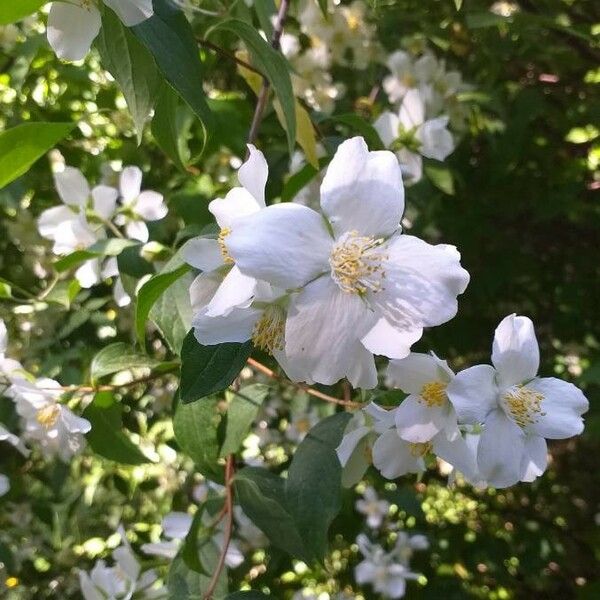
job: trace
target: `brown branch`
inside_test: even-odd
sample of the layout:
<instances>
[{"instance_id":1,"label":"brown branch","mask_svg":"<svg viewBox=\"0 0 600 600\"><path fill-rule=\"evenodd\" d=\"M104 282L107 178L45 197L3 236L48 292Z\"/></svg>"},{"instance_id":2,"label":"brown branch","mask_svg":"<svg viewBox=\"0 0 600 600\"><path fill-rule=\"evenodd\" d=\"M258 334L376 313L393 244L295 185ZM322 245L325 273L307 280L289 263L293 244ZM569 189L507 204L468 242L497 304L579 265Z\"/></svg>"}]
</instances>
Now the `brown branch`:
<instances>
[{"instance_id":1,"label":"brown branch","mask_svg":"<svg viewBox=\"0 0 600 600\"><path fill-rule=\"evenodd\" d=\"M217 45L205 39L197 38L196 40L199 45L209 49L226 58L235 62L241 66L259 75L264 78L264 74L259 70L246 61L240 58Z\"/></svg>"},{"instance_id":2,"label":"brown branch","mask_svg":"<svg viewBox=\"0 0 600 600\"><path fill-rule=\"evenodd\" d=\"M227 456L225 470L225 487L226 495L223 515L226 519L223 543L217 565L204 595L204 600L210 600L213 596L214 591L224 567L228 548L231 540L233 529L233 478L235 473L234 456L230 454Z\"/></svg>"}]
</instances>

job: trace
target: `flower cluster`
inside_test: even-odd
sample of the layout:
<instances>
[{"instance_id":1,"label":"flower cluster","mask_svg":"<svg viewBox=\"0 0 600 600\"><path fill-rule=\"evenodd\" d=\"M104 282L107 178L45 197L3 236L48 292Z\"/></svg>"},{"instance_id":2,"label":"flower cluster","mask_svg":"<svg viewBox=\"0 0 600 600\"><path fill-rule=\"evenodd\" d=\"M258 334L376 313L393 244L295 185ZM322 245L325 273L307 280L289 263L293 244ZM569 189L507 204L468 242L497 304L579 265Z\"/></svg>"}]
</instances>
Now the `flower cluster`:
<instances>
[{"instance_id":1,"label":"flower cluster","mask_svg":"<svg viewBox=\"0 0 600 600\"><path fill-rule=\"evenodd\" d=\"M404 209L404 193L400 168L394 155L389 151L370 152L362 138L356 137L341 143L329 166L320 189L320 212L299 204L285 203L265 207L264 190L268 174L267 162L261 152L250 145L250 158L239 170L240 187L232 189L225 198L212 201L209 207L221 229L217 239L202 237L189 241L183 252L188 263L202 271L189 290L194 311L193 326L197 340L204 345L252 340L256 347L273 355L292 380L332 384L345 377L356 387L372 388L378 385L374 354L396 359L407 356L413 343L422 337L423 328L439 325L453 318L457 311L457 296L465 290L470 277L460 264L460 256L455 247L446 244L432 245L401 232L399 223Z\"/></svg>"},{"instance_id":2,"label":"flower cluster","mask_svg":"<svg viewBox=\"0 0 600 600\"><path fill-rule=\"evenodd\" d=\"M580 434L583 429L582 414L588 410L588 403L582 392L572 384L557 378L538 378L539 351L532 323L527 317L511 315L503 320L496 330L493 346L492 361L494 366L480 365L469 368L455 375L445 362L434 355L413 353L401 360L391 361L386 375L389 387L399 388L408 395L398 407L388 411L373 403L357 413L349 424L338 450L338 456L344 468L344 484L351 485L362 477L371 462L389 480L406 474L425 472L427 456L434 455L448 463L468 481L478 486L508 487L520 481L531 482L545 471L547 459L546 439L564 439Z\"/></svg>"},{"instance_id":3,"label":"flower cluster","mask_svg":"<svg viewBox=\"0 0 600 600\"><path fill-rule=\"evenodd\" d=\"M56 189L63 204L43 211L38 220L38 230L41 236L52 241L54 254L64 255L91 247L96 243L107 238L108 233L146 243L149 238L149 232L145 222L159 220L165 217L168 211L161 194L149 190L141 191L142 173L138 167L131 166L124 168L120 175L118 189L103 183L91 188L80 170L68 166L54 175ZM98 259L87 260L77 269L75 276L82 288L89 288L108 278L115 277L114 295L118 306L127 306L130 302L130 297L125 291L121 282L116 257L108 257L102 261ZM123 234L117 227L123 228Z\"/></svg>"}]
</instances>

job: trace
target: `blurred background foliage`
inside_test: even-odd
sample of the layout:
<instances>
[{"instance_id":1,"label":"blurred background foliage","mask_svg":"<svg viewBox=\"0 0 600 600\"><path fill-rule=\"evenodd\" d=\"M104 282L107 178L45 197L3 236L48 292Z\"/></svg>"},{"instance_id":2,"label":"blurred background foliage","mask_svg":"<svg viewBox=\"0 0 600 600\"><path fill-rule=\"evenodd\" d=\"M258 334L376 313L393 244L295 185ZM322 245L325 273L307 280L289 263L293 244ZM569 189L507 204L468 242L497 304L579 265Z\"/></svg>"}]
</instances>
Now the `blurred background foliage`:
<instances>
[{"instance_id":1,"label":"blurred background foliage","mask_svg":"<svg viewBox=\"0 0 600 600\"><path fill-rule=\"evenodd\" d=\"M419 36L474 86L469 129L447 163L451 185L444 192L428 178L407 190L407 220L416 236L457 245L472 279L454 321L428 332L415 350L433 350L457 368L488 360L494 326L511 311L533 318L542 350L542 375L556 374L583 387L591 403L581 438L551 444L552 461L544 478L503 491L478 491L464 485L450 489L433 469L418 482L384 483L372 472L368 479L394 506L390 519L399 526L427 534L432 548L412 565L425 576L408 590L408 598L452 599L573 598L580 600L600 597L600 471L596 462L600 453L600 136L599 57L600 5L592 0L548 0L493 3L482 0L370 0L370 18L387 53L397 49L403 36ZM8 496L0 501L0 595L11 599L80 598L74 569L87 567L110 550L110 534L123 521L135 546L151 539L164 512L187 509L200 478L173 446L169 409L174 390L172 381L123 394L125 426L160 463L128 468L85 454L68 465L23 459L10 448L2 445L1 471L19 473ZM209 95L220 126L201 156L201 126L187 114L189 155L196 157L185 172L177 169L156 145L148 127L139 147L122 97L93 52L82 66L60 63L47 47L41 24L31 20L20 25L19 40L0 51L0 123L5 129L26 120L73 121L79 125L71 141L58 146L67 163L81 168L90 180L98 180L109 161L140 165L145 173L144 186L165 193L171 214L152 231L152 238L173 246L178 232L196 233L209 222L206 204L232 185L256 99L228 62L203 49ZM131 313L113 305L108 288L99 286L63 303L5 301L1 316L11 323L12 355L21 357L30 371L60 379L63 384L84 382L93 355L109 341L131 341ZM28 174L0 192L0 276L36 296L53 279L48 246L37 236L34 219L42 210L57 203L49 162L41 159ZM355 588L351 567L359 560L351 544L365 525L354 509L355 492L347 491L343 510L332 528L332 554L325 570L313 570L273 549L254 552L231 574L232 580L270 589L275 598L286 598L306 584L322 593ZM286 141L273 111L269 110L259 140L272 172L267 198L280 196L288 166ZM334 77L348 88L335 113L366 112L358 99L367 97L384 73L383 65L372 65L358 76L351 68L335 68ZM306 398L292 398L284 388L270 391L288 401L274 426L283 432L294 410L307 411ZM271 445L266 462L284 469L292 450L286 440ZM328 148L348 132L330 122L320 122L319 133ZM191 20L199 35L210 25L200 14ZM1 420L9 425L15 414L0 400ZM232 38L220 33L211 40L231 49ZM377 114L384 104L382 95L367 110ZM153 348L166 354L157 337ZM369 589L361 597L376 598Z\"/></svg>"}]
</instances>

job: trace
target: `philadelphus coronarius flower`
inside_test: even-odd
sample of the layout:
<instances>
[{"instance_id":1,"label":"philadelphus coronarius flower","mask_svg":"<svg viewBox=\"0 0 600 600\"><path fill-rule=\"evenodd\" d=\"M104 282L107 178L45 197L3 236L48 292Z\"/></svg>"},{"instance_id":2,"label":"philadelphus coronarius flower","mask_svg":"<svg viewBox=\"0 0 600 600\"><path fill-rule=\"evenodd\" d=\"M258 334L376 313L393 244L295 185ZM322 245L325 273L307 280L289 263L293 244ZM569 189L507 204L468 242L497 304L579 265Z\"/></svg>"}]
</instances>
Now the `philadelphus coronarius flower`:
<instances>
[{"instance_id":1,"label":"philadelphus coronarius flower","mask_svg":"<svg viewBox=\"0 0 600 600\"><path fill-rule=\"evenodd\" d=\"M538 378L539 350L532 322L528 317L512 315L505 318L496 329L492 353L492 365L478 365L462 371L448 384L447 393L457 412L460 422L482 424L483 428L477 450L477 462L482 477L493 487L506 487L521 481L532 481L546 470L547 450L546 439L564 439L580 434L583 429L582 414L588 410L588 402L581 391L572 384L555 378Z\"/></svg>"},{"instance_id":2,"label":"philadelphus coronarius flower","mask_svg":"<svg viewBox=\"0 0 600 600\"><path fill-rule=\"evenodd\" d=\"M458 297L467 287L469 275L460 265L460 256L455 247L446 245L433 246L415 237L401 234L399 223L404 209L404 191L398 161L390 151L369 152L363 139L357 136L341 144L330 164L321 186L321 214L305 206L286 203L271 206L240 219L226 239L228 252L241 272L287 292L289 296L264 308L264 317L253 337L267 333L273 340L267 345L283 350L295 373L292 378L331 384L345 377L356 387L372 388L378 383L373 353L400 359L408 354L411 345L421 337L423 328L441 324L455 317Z\"/></svg>"},{"instance_id":3,"label":"philadelphus coronarius flower","mask_svg":"<svg viewBox=\"0 0 600 600\"><path fill-rule=\"evenodd\" d=\"M83 59L89 51L92 43L100 31L102 2L116 13L124 24L129 27L136 25L151 17L153 13L152 0L65 0L52 2L48 17L47 30L48 41L58 57L65 60L74 61Z\"/></svg>"}]
</instances>

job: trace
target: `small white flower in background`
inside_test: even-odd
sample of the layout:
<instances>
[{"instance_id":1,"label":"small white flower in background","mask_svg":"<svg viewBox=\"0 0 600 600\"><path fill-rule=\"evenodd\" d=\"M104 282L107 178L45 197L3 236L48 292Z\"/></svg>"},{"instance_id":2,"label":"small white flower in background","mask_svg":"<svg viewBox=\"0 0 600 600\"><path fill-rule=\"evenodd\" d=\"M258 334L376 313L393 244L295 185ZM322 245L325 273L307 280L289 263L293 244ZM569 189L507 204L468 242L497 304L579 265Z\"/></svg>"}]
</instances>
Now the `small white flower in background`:
<instances>
[{"instance_id":1,"label":"small white flower in background","mask_svg":"<svg viewBox=\"0 0 600 600\"><path fill-rule=\"evenodd\" d=\"M128 238L137 240L146 243L149 238L149 233L145 222L163 219L168 214L168 209L161 194L150 190L141 191L142 179L142 171L138 167L130 166L124 168L120 176L119 184L122 207L115 218L115 223L120 226L124 226L125 231Z\"/></svg>"},{"instance_id":2,"label":"small white flower in background","mask_svg":"<svg viewBox=\"0 0 600 600\"><path fill-rule=\"evenodd\" d=\"M417 580L419 575L409 570L408 565L399 561L394 552L388 553L380 545L374 544L364 534L360 534L356 541L360 551L364 558L355 568L355 578L358 584L370 584L376 592L392 599L404 597L406 590L406 580Z\"/></svg>"},{"instance_id":3,"label":"small white flower in background","mask_svg":"<svg viewBox=\"0 0 600 600\"><path fill-rule=\"evenodd\" d=\"M583 429L582 414L588 410L588 401L580 390L572 384L555 378L537 378L539 363L539 349L532 322L529 318L512 314L504 319L496 329L492 353L492 365L478 365L460 372L447 387L447 393L456 410L460 422L484 424L477 450L477 460L480 473L490 486L507 487L521 481L531 482L545 471L547 464L547 450L546 439L564 439L580 434Z\"/></svg>"},{"instance_id":4,"label":"small white flower in background","mask_svg":"<svg viewBox=\"0 0 600 600\"><path fill-rule=\"evenodd\" d=\"M429 543L427 539L424 535L417 534L412 536L401 530L398 534L392 553L400 562L406 566L409 566L411 558L413 557L415 551L421 551L429 549Z\"/></svg>"},{"instance_id":5,"label":"small white flower in background","mask_svg":"<svg viewBox=\"0 0 600 600\"><path fill-rule=\"evenodd\" d=\"M293 412L289 423L284 432L285 438L295 443L300 443L306 436L311 429L319 422L320 418L318 411L314 408L309 409L311 410L303 411Z\"/></svg>"},{"instance_id":6,"label":"small white flower in background","mask_svg":"<svg viewBox=\"0 0 600 600\"><path fill-rule=\"evenodd\" d=\"M405 94L398 115L388 111L381 114L375 122L374 126L384 144L388 148L396 151L399 160L404 174L411 182L416 183L422 178L422 156L442 161L453 152L454 148L453 136L447 128L448 124L448 117L442 116L425 120L425 104L419 90L411 89Z\"/></svg>"},{"instance_id":7,"label":"small white flower in background","mask_svg":"<svg viewBox=\"0 0 600 600\"><path fill-rule=\"evenodd\" d=\"M6 494L10 489L10 480L5 475L1 474L0 475L0 497Z\"/></svg>"},{"instance_id":8,"label":"small white flower in background","mask_svg":"<svg viewBox=\"0 0 600 600\"><path fill-rule=\"evenodd\" d=\"M388 96L390 103L400 102L409 90L416 87L418 83L415 71L414 60L412 56L407 52L402 50L397 50L387 57L386 65L392 74L385 77L383 81L383 87Z\"/></svg>"},{"instance_id":9,"label":"small white flower in background","mask_svg":"<svg viewBox=\"0 0 600 600\"><path fill-rule=\"evenodd\" d=\"M17 26L13 24L6 25L0 26L0 48L5 52L9 52L13 49L17 42L19 38L20 32Z\"/></svg>"},{"instance_id":10,"label":"small white flower in background","mask_svg":"<svg viewBox=\"0 0 600 600\"><path fill-rule=\"evenodd\" d=\"M362 499L357 500L355 504L356 510L367 517L366 520L368 526L373 529L378 529L382 524L389 511L390 503L384 500L380 500L375 489L369 486L365 488Z\"/></svg>"},{"instance_id":11,"label":"small white flower in background","mask_svg":"<svg viewBox=\"0 0 600 600\"><path fill-rule=\"evenodd\" d=\"M401 234L399 224L404 208L404 191L398 162L391 152L369 152L363 138L355 137L342 143L331 161L321 187L321 207L325 217L307 207L291 203L272 205L241 220L227 238L227 248L242 273L291 292L300 291L290 297L285 334L285 352L290 364L304 374L303 380L332 384L346 376L354 387L372 388L378 383L373 353L399 359L407 355L412 344L420 338L424 327L439 325L454 317L457 310L457 296L465 290L470 276L460 265L460 255L452 245L433 246L415 237Z\"/></svg>"},{"instance_id":12,"label":"small white flower in background","mask_svg":"<svg viewBox=\"0 0 600 600\"><path fill-rule=\"evenodd\" d=\"M65 60L74 61L83 59L89 51L92 43L100 31L101 25L101 13L98 5L102 0L65 0L52 2L48 17L47 30L48 41L58 57ZM129 27L136 25L151 17L153 13L152 0L103 0L105 4L117 13L123 24Z\"/></svg>"},{"instance_id":13,"label":"small white flower in background","mask_svg":"<svg viewBox=\"0 0 600 600\"><path fill-rule=\"evenodd\" d=\"M158 583L158 574L153 570L149 570L142 573L140 564L122 533L123 544L113 551L114 565L109 567L104 560L97 561L91 572L79 571L80 587L84 600L127 600L133 597L148 600L167 597L167 590Z\"/></svg>"}]
</instances>

